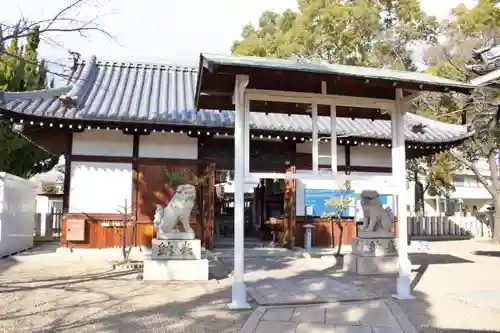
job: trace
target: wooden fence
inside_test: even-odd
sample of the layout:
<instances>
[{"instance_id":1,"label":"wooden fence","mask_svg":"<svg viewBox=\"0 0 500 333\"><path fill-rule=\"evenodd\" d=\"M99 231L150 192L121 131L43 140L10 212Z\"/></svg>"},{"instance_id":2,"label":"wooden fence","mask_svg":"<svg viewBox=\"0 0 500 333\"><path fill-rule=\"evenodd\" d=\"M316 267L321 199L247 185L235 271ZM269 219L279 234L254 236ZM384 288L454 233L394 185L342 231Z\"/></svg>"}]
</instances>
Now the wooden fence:
<instances>
[{"instance_id":1,"label":"wooden fence","mask_svg":"<svg viewBox=\"0 0 500 333\"><path fill-rule=\"evenodd\" d=\"M489 225L483 221L481 221L474 217L446 216L426 216L424 217L408 217L408 234L410 238L442 237L447 238L459 237L463 238L468 237L491 237L491 231Z\"/></svg>"},{"instance_id":2,"label":"wooden fence","mask_svg":"<svg viewBox=\"0 0 500 333\"><path fill-rule=\"evenodd\" d=\"M34 224L34 241L49 241L60 238L61 234L62 222L62 215L63 215L61 211L57 211L50 213L35 213Z\"/></svg>"}]
</instances>

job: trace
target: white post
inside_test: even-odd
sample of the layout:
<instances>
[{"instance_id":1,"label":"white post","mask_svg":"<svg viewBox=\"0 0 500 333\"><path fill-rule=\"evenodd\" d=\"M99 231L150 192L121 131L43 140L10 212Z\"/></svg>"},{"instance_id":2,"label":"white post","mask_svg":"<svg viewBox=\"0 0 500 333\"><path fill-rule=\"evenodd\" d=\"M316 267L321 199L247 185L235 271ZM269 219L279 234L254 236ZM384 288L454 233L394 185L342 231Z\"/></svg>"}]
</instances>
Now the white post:
<instances>
[{"instance_id":1,"label":"white post","mask_svg":"<svg viewBox=\"0 0 500 333\"><path fill-rule=\"evenodd\" d=\"M244 127L245 139L244 150L245 166L244 173L245 177L249 174L250 170L250 123L250 113L249 109L250 101L246 95L245 93L244 95L244 107L245 111L244 116Z\"/></svg>"},{"instance_id":2,"label":"white post","mask_svg":"<svg viewBox=\"0 0 500 333\"><path fill-rule=\"evenodd\" d=\"M319 159L318 155L319 155L318 132L318 108L317 104L312 104L312 160L312 168L313 174L317 175L319 172Z\"/></svg>"},{"instance_id":3,"label":"white post","mask_svg":"<svg viewBox=\"0 0 500 333\"><path fill-rule=\"evenodd\" d=\"M337 157L337 145L336 124L336 106L331 104L330 109L330 116L331 138L330 145L331 169L333 174L336 175L337 173L337 168L338 164Z\"/></svg>"},{"instance_id":4,"label":"white post","mask_svg":"<svg viewBox=\"0 0 500 333\"><path fill-rule=\"evenodd\" d=\"M395 111L391 114L392 136L392 171L397 190L397 206L398 228L398 242L397 246L398 252L399 275L397 281L397 294L392 296L398 299L410 299L414 298L411 294L410 284L411 264L408 255L407 232L407 210L408 194L406 188L406 168L405 135L404 116L405 112L402 100L402 89L398 88L396 91L396 106Z\"/></svg>"},{"instance_id":5,"label":"white post","mask_svg":"<svg viewBox=\"0 0 500 333\"><path fill-rule=\"evenodd\" d=\"M245 141L245 118L249 111L245 109L246 104L244 91L249 81L248 75L236 75L234 95L235 109L235 128L234 132L235 144L234 177L235 188L234 199L234 268L232 286L232 301L228 307L232 309L247 309L251 307L246 300L246 288L244 282L244 188L245 166L245 152L247 147Z\"/></svg>"}]
</instances>

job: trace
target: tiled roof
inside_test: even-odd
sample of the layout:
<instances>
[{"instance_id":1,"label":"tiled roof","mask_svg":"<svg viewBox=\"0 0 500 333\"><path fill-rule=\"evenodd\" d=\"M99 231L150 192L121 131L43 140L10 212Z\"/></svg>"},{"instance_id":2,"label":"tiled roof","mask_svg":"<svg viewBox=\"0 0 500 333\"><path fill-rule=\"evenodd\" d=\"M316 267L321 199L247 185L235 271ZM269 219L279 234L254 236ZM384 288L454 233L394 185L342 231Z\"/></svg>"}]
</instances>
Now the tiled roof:
<instances>
[{"instance_id":1,"label":"tiled roof","mask_svg":"<svg viewBox=\"0 0 500 333\"><path fill-rule=\"evenodd\" d=\"M224 65L238 67L245 67L262 68L326 74L337 74L363 78L389 80L399 82L405 82L429 85L437 85L447 87L452 89L455 88L467 90L472 90L476 87L474 85L421 72L401 71L399 70L357 66L299 61L288 59L264 58L260 57L240 56L230 56L210 54L201 54L202 62L211 65Z\"/></svg>"},{"instance_id":2,"label":"tiled roof","mask_svg":"<svg viewBox=\"0 0 500 333\"><path fill-rule=\"evenodd\" d=\"M72 84L62 88L31 92L0 92L0 108L28 115L34 115L42 117L135 123L152 123L164 125L178 125L202 127L231 128L234 124L234 111L202 110L195 112L194 99L198 72L193 68L154 64L105 61L98 61L93 56L87 61L80 63L75 73ZM471 135L464 126L443 123L408 113L405 118L406 126L406 140L413 142L438 143L455 142ZM250 128L268 131L278 131L312 133L311 117L305 115L268 114L251 112ZM337 118L337 132L339 136L349 136L391 140L391 121L362 119ZM330 122L328 117L319 117L319 134L328 134L330 130ZM60 99L70 99L75 105L69 108L62 103Z\"/></svg>"}]
</instances>

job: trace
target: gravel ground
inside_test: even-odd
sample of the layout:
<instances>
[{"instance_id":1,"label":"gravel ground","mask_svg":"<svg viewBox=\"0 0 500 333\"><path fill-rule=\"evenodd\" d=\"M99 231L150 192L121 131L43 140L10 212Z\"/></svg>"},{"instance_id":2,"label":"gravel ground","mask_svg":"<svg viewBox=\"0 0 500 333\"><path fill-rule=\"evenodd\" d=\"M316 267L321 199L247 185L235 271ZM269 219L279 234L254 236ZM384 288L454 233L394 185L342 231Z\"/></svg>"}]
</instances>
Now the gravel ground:
<instances>
[{"instance_id":1,"label":"gravel ground","mask_svg":"<svg viewBox=\"0 0 500 333\"><path fill-rule=\"evenodd\" d=\"M82 263L74 262L65 264L47 263L19 263L3 260L0 264L0 332L12 333L49 332L105 332L134 333L143 332L196 333L200 332L221 333L237 332L249 315L251 311L229 311L226 306L230 299L230 289L228 283L220 283L216 280L200 283L150 283L138 279L138 273L115 272L109 269L109 265L101 263Z\"/></svg>"},{"instance_id":2,"label":"gravel ground","mask_svg":"<svg viewBox=\"0 0 500 333\"><path fill-rule=\"evenodd\" d=\"M41 256L40 259L18 262L14 260L0 260L0 332L12 333L57 332L105 332L132 333L145 332L194 333L203 332L222 333L237 332L249 316L251 311L229 311L226 306L231 296L230 279L224 278L226 269L220 260L212 270L221 279L200 283L186 283L146 282L138 279L138 272L113 272L106 262L63 262ZM478 241L431 242L432 255L412 255L414 292L418 300L397 302L419 332L431 333L500 332L500 246ZM395 277L358 277L348 276L325 269L325 262L319 260L284 258L273 260L269 258L261 261L254 258L247 260L247 268L253 270L249 276L256 278L271 276L306 276L322 270L327 271L342 282L356 284L387 298L395 291Z\"/></svg>"},{"instance_id":3,"label":"gravel ground","mask_svg":"<svg viewBox=\"0 0 500 333\"><path fill-rule=\"evenodd\" d=\"M500 245L493 244L483 241L468 241L436 242L430 243L432 253L428 255L417 254L411 256L413 274L412 278L416 300L406 301L396 301L420 333L462 333L475 332L479 333L494 332L500 333ZM360 285L381 296L388 297L395 292L396 278L378 277L347 277L338 273L333 275L344 281Z\"/></svg>"}]
</instances>

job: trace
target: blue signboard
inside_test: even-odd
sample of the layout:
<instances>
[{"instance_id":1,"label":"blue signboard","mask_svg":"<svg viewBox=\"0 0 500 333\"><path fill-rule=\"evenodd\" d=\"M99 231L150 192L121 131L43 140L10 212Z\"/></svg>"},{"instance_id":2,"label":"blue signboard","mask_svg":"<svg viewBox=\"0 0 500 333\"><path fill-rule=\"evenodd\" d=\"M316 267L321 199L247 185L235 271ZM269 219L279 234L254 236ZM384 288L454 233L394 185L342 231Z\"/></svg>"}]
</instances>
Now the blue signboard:
<instances>
[{"instance_id":1,"label":"blue signboard","mask_svg":"<svg viewBox=\"0 0 500 333\"><path fill-rule=\"evenodd\" d=\"M305 207L306 215L318 217L322 216L326 213L331 213L336 212L334 207L325 205L326 200L333 198L340 197L341 195L348 196L352 196L353 198L349 208L345 209L342 216L347 217L353 217L357 220L362 220L363 215L360 203L360 194L356 193L352 190L342 190L338 189L334 190L324 189L305 189ZM389 207L394 215L397 215L394 197L392 194L380 194L379 199L384 208Z\"/></svg>"},{"instance_id":2,"label":"blue signboard","mask_svg":"<svg viewBox=\"0 0 500 333\"><path fill-rule=\"evenodd\" d=\"M334 198L338 198L342 196L348 196L353 197L350 207L345 209L341 215L345 217L352 217L356 215L356 196L354 191L350 190L342 190L338 189L334 190L324 189L305 189L305 203L306 215L311 216L320 217L327 213L336 213L336 208L325 204L327 200Z\"/></svg>"}]
</instances>

